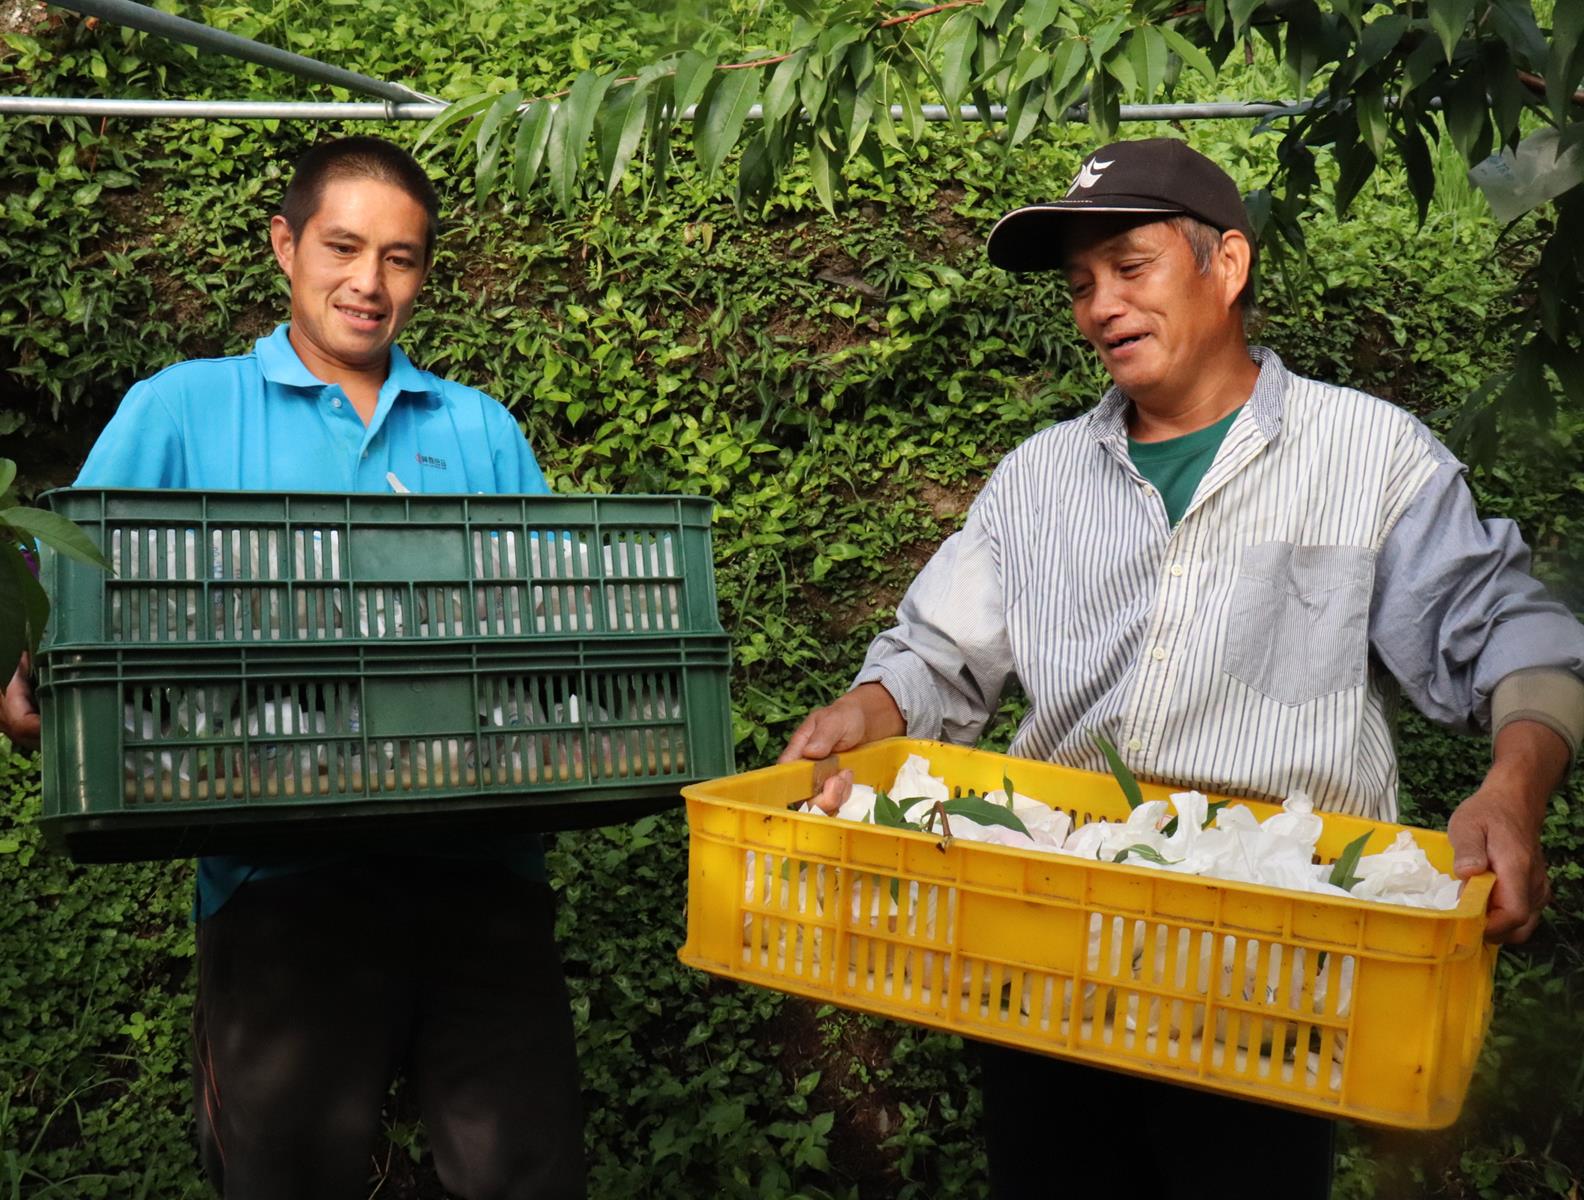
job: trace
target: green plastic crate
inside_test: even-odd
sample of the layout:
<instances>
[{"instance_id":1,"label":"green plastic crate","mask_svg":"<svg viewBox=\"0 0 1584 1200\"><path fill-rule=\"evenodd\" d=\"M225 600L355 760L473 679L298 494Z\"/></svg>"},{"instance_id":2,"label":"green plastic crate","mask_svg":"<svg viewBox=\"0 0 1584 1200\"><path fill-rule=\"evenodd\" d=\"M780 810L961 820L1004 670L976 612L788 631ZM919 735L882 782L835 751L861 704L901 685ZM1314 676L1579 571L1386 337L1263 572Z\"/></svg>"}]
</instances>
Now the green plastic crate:
<instances>
[{"instance_id":1,"label":"green plastic crate","mask_svg":"<svg viewBox=\"0 0 1584 1200\"><path fill-rule=\"evenodd\" d=\"M573 828L614 822L678 804L681 786L732 771L728 644L715 610L708 502L689 498L377 496L76 490L51 494L52 507L80 522L119 568L115 579L46 553L40 566L55 605L37 670L44 729L44 833L83 862L366 845L381 834L439 829Z\"/></svg>"},{"instance_id":2,"label":"green plastic crate","mask_svg":"<svg viewBox=\"0 0 1584 1200\"><path fill-rule=\"evenodd\" d=\"M149 645L240 644L406 639L412 641L628 636L720 632L710 544L711 501L693 497L586 497L409 495L69 489L47 493L49 507L84 527L115 568L113 576L53 555L44 564L42 582L57 604L47 641L52 647L134 643Z\"/></svg>"}]
</instances>

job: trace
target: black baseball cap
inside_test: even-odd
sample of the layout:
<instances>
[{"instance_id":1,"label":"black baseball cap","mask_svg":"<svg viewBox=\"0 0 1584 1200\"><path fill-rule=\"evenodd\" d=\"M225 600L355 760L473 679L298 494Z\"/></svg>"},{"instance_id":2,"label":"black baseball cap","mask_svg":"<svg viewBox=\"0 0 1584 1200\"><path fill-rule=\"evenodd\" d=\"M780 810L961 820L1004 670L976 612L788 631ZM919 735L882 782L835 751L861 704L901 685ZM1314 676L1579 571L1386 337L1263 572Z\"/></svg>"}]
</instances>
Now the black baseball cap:
<instances>
[{"instance_id":1,"label":"black baseball cap","mask_svg":"<svg viewBox=\"0 0 1584 1200\"><path fill-rule=\"evenodd\" d=\"M988 237L987 254L992 263L1009 271L1022 272L1057 269L1061 264L1062 232L1073 215L1105 213L1186 214L1222 231L1234 229L1243 233L1254 250L1255 238L1238 186L1221 167L1176 138L1153 138L1115 142L1089 154L1065 196L1059 200L1020 208L1000 218Z\"/></svg>"}]
</instances>

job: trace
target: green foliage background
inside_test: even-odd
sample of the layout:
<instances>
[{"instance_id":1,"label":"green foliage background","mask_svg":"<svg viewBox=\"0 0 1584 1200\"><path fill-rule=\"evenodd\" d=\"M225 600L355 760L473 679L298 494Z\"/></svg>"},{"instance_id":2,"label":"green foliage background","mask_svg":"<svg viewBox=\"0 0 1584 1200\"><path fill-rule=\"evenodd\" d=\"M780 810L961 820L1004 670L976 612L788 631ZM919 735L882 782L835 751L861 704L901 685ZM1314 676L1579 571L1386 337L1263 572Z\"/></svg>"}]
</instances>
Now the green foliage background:
<instances>
[{"instance_id":1,"label":"green foliage background","mask_svg":"<svg viewBox=\"0 0 1584 1200\"><path fill-rule=\"evenodd\" d=\"M515 204L477 211L466 174L445 179L450 223L424 305L403 342L422 365L489 390L517 412L558 490L695 492L718 501L715 543L724 621L734 640L734 721L740 767L767 762L805 711L837 694L918 566L954 527L997 458L1029 433L1091 404L1102 384L1051 280L1013 281L983 263L982 236L1004 209L1063 189L1088 141L1084 130L1046 130L1008 157L985 129L934 128L884 175L860 168L840 218L823 215L806 180L791 178L764 221L746 220L684 161L667 194L647 201L632 187L565 217ZM551 858L585 1075L596 1196L982 1196L984 1177L973 1060L953 1039L725 984L679 967L687 836L680 814L559 838ZM264 223L294 156L329 129L252 124L5 119L0 125L0 435L32 491L68 481L127 385L173 360L242 351L284 313L284 292L268 254ZM0 754L0 1197L202 1196L190 1148L186 1067L192 955L187 864L75 868L37 845L37 760ZM1344 223L1312 216L1308 260L1266 277L1259 337L1301 371L1374 390L1441 424L1444 408L1508 359L1506 291L1543 225L1531 222L1502 241L1449 162L1444 192L1418 229L1401 179L1378 174ZM1584 792L1573 784L1546 829L1558 900L1533 943L1502 954L1497 1020L1464 1121L1445 1134L1409 1137L1348 1128L1336 1196L1569 1197L1584 1181ZM451 98L499 84L549 92L592 62L617 63L751 27L759 9L561 1L550 7L375 0L307 9L278 0L245 9L187 5L184 13ZM307 85L28 6L0 2L0 86L13 93L308 97ZM1581 421L1567 412L1549 432L1510 428L1500 459L1474 477L1487 511L1519 520L1549 581L1580 608ZM1437 825L1479 778L1487 749L1407 719L1401 732L1406 819ZM439 1196L410 1106L396 1094L369 1187L383 1196ZM1204 122L1181 131L1251 187L1268 171L1275 140L1238 123ZM1257 57L1239 97L1282 95L1282 75Z\"/></svg>"}]
</instances>

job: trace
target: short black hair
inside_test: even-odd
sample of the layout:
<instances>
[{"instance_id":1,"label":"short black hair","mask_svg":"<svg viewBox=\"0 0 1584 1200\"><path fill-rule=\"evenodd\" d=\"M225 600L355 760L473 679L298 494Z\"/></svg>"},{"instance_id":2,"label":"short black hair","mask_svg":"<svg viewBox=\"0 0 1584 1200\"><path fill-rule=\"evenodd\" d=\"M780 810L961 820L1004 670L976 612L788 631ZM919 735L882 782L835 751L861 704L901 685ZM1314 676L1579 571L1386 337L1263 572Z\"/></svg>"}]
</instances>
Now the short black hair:
<instances>
[{"instance_id":1,"label":"short black hair","mask_svg":"<svg viewBox=\"0 0 1584 1200\"><path fill-rule=\"evenodd\" d=\"M384 139L363 134L322 142L312 147L299 159L283 197L280 214L296 238L318 210L326 185L334 180L367 178L385 182L402 190L423 207L427 217L426 262L432 262L439 229L439 201L435 187L422 167L406 150Z\"/></svg>"}]
</instances>

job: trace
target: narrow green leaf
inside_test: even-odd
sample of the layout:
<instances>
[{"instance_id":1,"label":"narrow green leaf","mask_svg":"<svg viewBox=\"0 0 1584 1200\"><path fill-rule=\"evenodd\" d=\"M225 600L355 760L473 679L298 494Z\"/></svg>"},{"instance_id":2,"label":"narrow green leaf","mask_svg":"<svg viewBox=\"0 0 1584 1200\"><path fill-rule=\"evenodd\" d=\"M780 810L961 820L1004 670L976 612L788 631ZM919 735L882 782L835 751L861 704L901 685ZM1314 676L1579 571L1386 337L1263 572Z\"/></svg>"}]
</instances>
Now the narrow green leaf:
<instances>
[{"instance_id":1,"label":"narrow green leaf","mask_svg":"<svg viewBox=\"0 0 1584 1200\"><path fill-rule=\"evenodd\" d=\"M607 197L614 195L644 133L649 115L650 88L644 81L636 81L613 92L602 109L598 138L601 167Z\"/></svg>"},{"instance_id":2,"label":"narrow green leaf","mask_svg":"<svg viewBox=\"0 0 1584 1200\"><path fill-rule=\"evenodd\" d=\"M1530 95L1520 79L1516 68L1501 48L1492 47L1487 52L1485 77L1488 85L1489 108L1495 136L1506 145L1518 133L1520 120L1529 107Z\"/></svg>"},{"instance_id":3,"label":"narrow green leaf","mask_svg":"<svg viewBox=\"0 0 1584 1200\"><path fill-rule=\"evenodd\" d=\"M68 557L108 571L112 566L87 534L67 518L50 511L29 507L18 506L0 510L0 523L35 538Z\"/></svg>"},{"instance_id":4,"label":"narrow green leaf","mask_svg":"<svg viewBox=\"0 0 1584 1200\"><path fill-rule=\"evenodd\" d=\"M917 830L918 825L906 819L902 806L883 792L877 794L873 811L875 824L893 828Z\"/></svg>"},{"instance_id":5,"label":"narrow green leaf","mask_svg":"<svg viewBox=\"0 0 1584 1200\"><path fill-rule=\"evenodd\" d=\"M1399 103L1427 83L1442 65L1438 42L1427 38L1405 57L1398 94Z\"/></svg>"},{"instance_id":6,"label":"narrow green leaf","mask_svg":"<svg viewBox=\"0 0 1584 1200\"><path fill-rule=\"evenodd\" d=\"M1037 46L1026 46L1020 53L1014 65L1008 88L1008 92L1016 92L1033 79L1048 72L1051 60L1051 56Z\"/></svg>"},{"instance_id":7,"label":"narrow green leaf","mask_svg":"<svg viewBox=\"0 0 1584 1200\"><path fill-rule=\"evenodd\" d=\"M1061 43L1052 56L1049 85L1052 92L1061 93L1074 85L1087 65L1087 50L1084 43L1076 39L1070 39Z\"/></svg>"},{"instance_id":8,"label":"narrow green leaf","mask_svg":"<svg viewBox=\"0 0 1584 1200\"><path fill-rule=\"evenodd\" d=\"M873 46L867 41L859 41L849 49L846 55L846 65L855 83L862 90L871 90L866 87L874 75L875 55Z\"/></svg>"},{"instance_id":9,"label":"narrow green leaf","mask_svg":"<svg viewBox=\"0 0 1584 1200\"><path fill-rule=\"evenodd\" d=\"M1126 26L1126 17L1120 14L1099 28L1090 36L1089 49L1092 60L1097 68L1103 65L1106 56L1119 40Z\"/></svg>"},{"instance_id":10,"label":"narrow green leaf","mask_svg":"<svg viewBox=\"0 0 1584 1200\"><path fill-rule=\"evenodd\" d=\"M498 93L490 92L456 101L431 120L421 132L414 145L415 154L428 142L458 123L473 117L495 103Z\"/></svg>"},{"instance_id":11,"label":"narrow green leaf","mask_svg":"<svg viewBox=\"0 0 1584 1200\"><path fill-rule=\"evenodd\" d=\"M1477 69L1470 69L1443 93L1443 116L1454 143L1467 164L1473 166L1488 155L1491 141L1488 97L1485 91L1483 73Z\"/></svg>"},{"instance_id":12,"label":"narrow green leaf","mask_svg":"<svg viewBox=\"0 0 1584 1200\"><path fill-rule=\"evenodd\" d=\"M1338 218L1345 216L1352 202L1374 171L1378 161L1368 146L1360 142L1337 143L1334 153L1340 168L1335 189L1335 207Z\"/></svg>"},{"instance_id":13,"label":"narrow green leaf","mask_svg":"<svg viewBox=\"0 0 1584 1200\"><path fill-rule=\"evenodd\" d=\"M1348 844L1337 859L1328 878L1328 883L1350 891L1360 880L1354 873L1370 834L1366 832Z\"/></svg>"},{"instance_id":14,"label":"narrow green leaf","mask_svg":"<svg viewBox=\"0 0 1584 1200\"><path fill-rule=\"evenodd\" d=\"M1347 65L1348 77L1355 81L1377 65L1399 45L1412 20L1406 13L1395 12L1382 17L1368 25L1359 41L1357 51Z\"/></svg>"},{"instance_id":15,"label":"narrow green leaf","mask_svg":"<svg viewBox=\"0 0 1584 1200\"><path fill-rule=\"evenodd\" d=\"M715 73L716 59L694 49L682 54L677 66L674 84L674 119L681 119L686 110L699 101Z\"/></svg>"},{"instance_id":16,"label":"narrow green leaf","mask_svg":"<svg viewBox=\"0 0 1584 1200\"><path fill-rule=\"evenodd\" d=\"M1434 165L1429 149L1419 128L1408 123L1395 140L1406 171L1411 193L1416 203L1419 226L1423 226L1434 194L1436 183Z\"/></svg>"},{"instance_id":17,"label":"narrow green leaf","mask_svg":"<svg viewBox=\"0 0 1584 1200\"><path fill-rule=\"evenodd\" d=\"M1207 25L1215 38L1220 40L1225 29L1228 17L1226 6L1226 0L1206 0L1205 9L1205 16Z\"/></svg>"},{"instance_id":18,"label":"narrow green leaf","mask_svg":"<svg viewBox=\"0 0 1584 1200\"><path fill-rule=\"evenodd\" d=\"M713 177L721 162L740 136L748 111L758 99L759 84L757 72L749 70L720 71L706 90L694 122L694 145L698 160L707 177Z\"/></svg>"},{"instance_id":19,"label":"narrow green leaf","mask_svg":"<svg viewBox=\"0 0 1584 1200\"><path fill-rule=\"evenodd\" d=\"M3 497L9 492L16 477L17 471L16 464L10 459L0 458L0 497Z\"/></svg>"},{"instance_id":20,"label":"narrow green leaf","mask_svg":"<svg viewBox=\"0 0 1584 1200\"><path fill-rule=\"evenodd\" d=\"M569 211L584 153L591 135L600 104L614 81L614 75L585 70L577 77L567 98L563 101L552 130L548 148L548 164L552 189L562 210Z\"/></svg>"},{"instance_id":21,"label":"narrow green leaf","mask_svg":"<svg viewBox=\"0 0 1584 1200\"><path fill-rule=\"evenodd\" d=\"M671 138L676 127L673 116L674 102L674 75L662 77L656 81L654 103L652 107L645 150L649 195L656 196L663 194L666 188L671 157Z\"/></svg>"},{"instance_id":22,"label":"narrow green leaf","mask_svg":"<svg viewBox=\"0 0 1584 1200\"><path fill-rule=\"evenodd\" d=\"M1008 146L1017 146L1029 137L1037 126L1042 115L1045 90L1043 83L1037 80L1013 95L1008 105L1006 120Z\"/></svg>"},{"instance_id":23,"label":"narrow green leaf","mask_svg":"<svg viewBox=\"0 0 1584 1200\"><path fill-rule=\"evenodd\" d=\"M1006 797L1005 803L1007 808L1012 809L1014 806L1014 788L1009 776L1004 772L1002 782L1003 786L1003 790Z\"/></svg>"},{"instance_id":24,"label":"narrow green leaf","mask_svg":"<svg viewBox=\"0 0 1584 1200\"><path fill-rule=\"evenodd\" d=\"M1106 60L1105 68L1119 84L1118 97L1130 96L1138 93L1140 82L1138 75L1128 54L1129 44L1124 44Z\"/></svg>"},{"instance_id":25,"label":"narrow green leaf","mask_svg":"<svg viewBox=\"0 0 1584 1200\"><path fill-rule=\"evenodd\" d=\"M1161 25L1161 37L1176 55L1210 82L1215 82L1215 66L1210 65L1210 57L1170 25Z\"/></svg>"},{"instance_id":26,"label":"narrow green leaf","mask_svg":"<svg viewBox=\"0 0 1584 1200\"><path fill-rule=\"evenodd\" d=\"M877 106L872 88L866 86L857 88L853 98L850 111L844 124L848 141L848 162L864 148L870 125L874 118Z\"/></svg>"},{"instance_id":27,"label":"narrow green leaf","mask_svg":"<svg viewBox=\"0 0 1584 1200\"><path fill-rule=\"evenodd\" d=\"M942 100L952 118L956 119L962 96L971 82L973 55L977 45L979 27L970 14L961 10L950 18L942 36L939 52L942 64L940 77Z\"/></svg>"},{"instance_id":28,"label":"narrow green leaf","mask_svg":"<svg viewBox=\"0 0 1584 1200\"><path fill-rule=\"evenodd\" d=\"M1364 141L1369 147L1377 160L1384 158L1389 138L1389 124L1385 106L1385 99L1382 89L1378 87L1370 87L1357 94L1355 100L1359 129Z\"/></svg>"},{"instance_id":29,"label":"narrow green leaf","mask_svg":"<svg viewBox=\"0 0 1584 1200\"><path fill-rule=\"evenodd\" d=\"M1584 78L1584 4L1564 1L1555 6L1550 52L1545 73L1548 90L1548 100L1559 125L1567 123L1570 98Z\"/></svg>"},{"instance_id":30,"label":"narrow green leaf","mask_svg":"<svg viewBox=\"0 0 1584 1200\"><path fill-rule=\"evenodd\" d=\"M1486 12L1489 26L1505 44L1519 64L1534 72L1544 71L1550 48L1536 21L1530 0L1491 0ZM1562 7L1578 0L1562 0L1557 7Z\"/></svg>"},{"instance_id":31,"label":"narrow green leaf","mask_svg":"<svg viewBox=\"0 0 1584 1200\"><path fill-rule=\"evenodd\" d=\"M1300 98L1307 96L1310 82L1321 61L1322 52L1329 49L1333 39L1323 25L1319 12L1311 2L1299 5L1291 11L1284 34L1284 59L1295 80L1295 95Z\"/></svg>"},{"instance_id":32,"label":"narrow green leaf","mask_svg":"<svg viewBox=\"0 0 1584 1200\"><path fill-rule=\"evenodd\" d=\"M549 100L535 100L519 120L514 142L513 161L513 180L516 191L521 195L527 195L536 179L545 154L556 112L556 106Z\"/></svg>"},{"instance_id":33,"label":"narrow green leaf","mask_svg":"<svg viewBox=\"0 0 1584 1200\"><path fill-rule=\"evenodd\" d=\"M905 150L897 133L896 124L890 110L890 99L886 95L876 106L874 112L874 124L877 137L881 144L899 152Z\"/></svg>"},{"instance_id":34,"label":"narrow green leaf","mask_svg":"<svg viewBox=\"0 0 1584 1200\"><path fill-rule=\"evenodd\" d=\"M1252 14L1261 4L1263 0L1227 0L1228 14L1232 22L1234 37L1241 38L1246 31L1249 19Z\"/></svg>"},{"instance_id":35,"label":"narrow green leaf","mask_svg":"<svg viewBox=\"0 0 1584 1200\"><path fill-rule=\"evenodd\" d=\"M1105 757L1112 773L1127 800L1130 810L1138 807L1143 801L1142 793L1136 779L1121 757L1115 746L1103 735L1096 732L1092 734L1092 739Z\"/></svg>"},{"instance_id":36,"label":"narrow green leaf","mask_svg":"<svg viewBox=\"0 0 1584 1200\"><path fill-rule=\"evenodd\" d=\"M835 195L837 188L837 179L832 160L824 142L816 135L811 140L810 147L809 166L814 187L821 202L828 212L835 214Z\"/></svg>"},{"instance_id":37,"label":"narrow green leaf","mask_svg":"<svg viewBox=\"0 0 1584 1200\"><path fill-rule=\"evenodd\" d=\"M905 125L911 139L917 141L923 134L925 123L922 105L916 88L912 80L905 77L898 78L899 100L902 108Z\"/></svg>"},{"instance_id":38,"label":"narrow green leaf","mask_svg":"<svg viewBox=\"0 0 1584 1200\"><path fill-rule=\"evenodd\" d=\"M1110 140L1115 136L1119 121L1120 95L1113 76L1105 69L1097 69L1090 75L1088 114L1089 124L1099 138Z\"/></svg>"},{"instance_id":39,"label":"narrow green leaf","mask_svg":"<svg viewBox=\"0 0 1584 1200\"><path fill-rule=\"evenodd\" d=\"M774 178L774 167L773 156L768 143L769 133L768 129L759 136L750 139L744 148L737 174L736 203L740 210L761 212L768 199Z\"/></svg>"},{"instance_id":40,"label":"narrow green leaf","mask_svg":"<svg viewBox=\"0 0 1584 1200\"><path fill-rule=\"evenodd\" d=\"M1143 26L1135 31L1130 41L1129 50L1130 59L1139 80L1141 101L1147 102L1155 96L1165 79L1169 53L1165 39L1159 30L1152 26Z\"/></svg>"},{"instance_id":41,"label":"narrow green leaf","mask_svg":"<svg viewBox=\"0 0 1584 1200\"><path fill-rule=\"evenodd\" d=\"M777 65L765 89L763 101L764 120L767 125L778 122L789 113L797 103L797 80L808 55L807 49L801 49Z\"/></svg>"},{"instance_id":42,"label":"narrow green leaf","mask_svg":"<svg viewBox=\"0 0 1584 1200\"><path fill-rule=\"evenodd\" d=\"M1056 19L1062 8L1062 0L1026 0L1017 15L1017 21L1023 26L1031 43L1037 40Z\"/></svg>"},{"instance_id":43,"label":"narrow green leaf","mask_svg":"<svg viewBox=\"0 0 1584 1200\"><path fill-rule=\"evenodd\" d=\"M798 95L804 110L804 114L811 122L820 120L830 81L825 74L823 58L815 57L809 60L798 81Z\"/></svg>"},{"instance_id":44,"label":"narrow green leaf","mask_svg":"<svg viewBox=\"0 0 1584 1200\"><path fill-rule=\"evenodd\" d=\"M860 39L863 35L862 29L853 23L843 21L826 29L819 38L816 44L816 51L825 58L828 64L834 64L842 59L840 52Z\"/></svg>"},{"instance_id":45,"label":"narrow green leaf","mask_svg":"<svg viewBox=\"0 0 1584 1200\"><path fill-rule=\"evenodd\" d=\"M1173 865L1183 860L1168 860L1153 848L1145 844L1139 844L1122 849L1116 854L1112 861L1116 863L1123 863L1130 855L1162 866Z\"/></svg>"},{"instance_id":46,"label":"narrow green leaf","mask_svg":"<svg viewBox=\"0 0 1584 1200\"><path fill-rule=\"evenodd\" d=\"M967 796L944 802L943 808L948 816L960 816L984 826L997 825L1027 835L1027 828L1023 821L1007 808L990 802L979 796Z\"/></svg>"},{"instance_id":47,"label":"narrow green leaf","mask_svg":"<svg viewBox=\"0 0 1584 1200\"><path fill-rule=\"evenodd\" d=\"M0 687L10 682L24 653L31 654L35 651L48 619L49 600L17 547L8 543L0 543L0 678Z\"/></svg>"},{"instance_id":48,"label":"narrow green leaf","mask_svg":"<svg viewBox=\"0 0 1584 1200\"><path fill-rule=\"evenodd\" d=\"M493 191L504 140L503 124L517 111L523 100L523 91L514 90L504 94L485 110L475 137L476 166L475 173L475 197L481 204Z\"/></svg>"},{"instance_id":49,"label":"narrow green leaf","mask_svg":"<svg viewBox=\"0 0 1584 1200\"><path fill-rule=\"evenodd\" d=\"M1476 0L1429 0L1428 7L1429 22L1441 42L1447 63L1451 64L1454 51L1473 17Z\"/></svg>"},{"instance_id":50,"label":"narrow green leaf","mask_svg":"<svg viewBox=\"0 0 1584 1200\"><path fill-rule=\"evenodd\" d=\"M1208 805L1206 815L1201 825L1202 830L1210 828L1214 821L1217 813L1227 806L1228 801L1217 801ZM1178 817L1174 815L1162 828L1162 836L1169 838L1176 833L1179 825Z\"/></svg>"}]
</instances>

